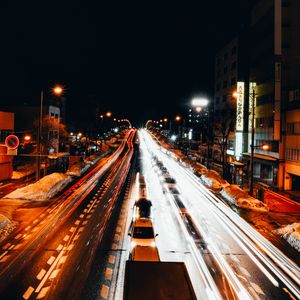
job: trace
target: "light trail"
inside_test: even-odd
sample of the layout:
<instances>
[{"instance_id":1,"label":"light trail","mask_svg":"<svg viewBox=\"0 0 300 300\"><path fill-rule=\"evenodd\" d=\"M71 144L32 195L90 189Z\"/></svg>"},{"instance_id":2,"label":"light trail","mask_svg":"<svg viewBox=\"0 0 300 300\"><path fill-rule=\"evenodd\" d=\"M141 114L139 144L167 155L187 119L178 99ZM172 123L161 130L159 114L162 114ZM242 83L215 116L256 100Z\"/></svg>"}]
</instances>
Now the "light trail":
<instances>
[{"instance_id":1,"label":"light trail","mask_svg":"<svg viewBox=\"0 0 300 300\"><path fill-rule=\"evenodd\" d=\"M159 147L153 139L147 132L143 131L142 134L146 143L148 148L160 158L171 172L173 174L177 174L176 178L181 188L186 194L191 193L185 186L193 185L193 188L199 192L192 197L188 197L188 209L198 229L205 238L213 254L217 257L219 262L227 274L238 288L242 285L236 275L230 269L216 245L198 222L195 213L195 209L200 207L199 202L203 203L217 219L220 224L232 238L238 246L242 249L274 286L278 287L279 283L270 272L272 272L284 285L288 287L291 293L298 298L300 298L299 281L299 267L289 259L273 245L221 201L211 192L200 183L198 178L189 171L182 167L168 156L159 150ZM244 297L245 288L240 290L240 296Z\"/></svg>"}]
</instances>

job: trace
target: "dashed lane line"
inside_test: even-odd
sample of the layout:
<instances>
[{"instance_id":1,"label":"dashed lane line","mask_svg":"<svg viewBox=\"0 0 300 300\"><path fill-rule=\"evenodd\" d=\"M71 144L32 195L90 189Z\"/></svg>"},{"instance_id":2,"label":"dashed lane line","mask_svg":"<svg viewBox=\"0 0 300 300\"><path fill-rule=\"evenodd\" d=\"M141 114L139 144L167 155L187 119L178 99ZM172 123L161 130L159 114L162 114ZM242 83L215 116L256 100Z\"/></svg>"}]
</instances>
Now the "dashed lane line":
<instances>
[{"instance_id":1,"label":"dashed lane line","mask_svg":"<svg viewBox=\"0 0 300 300\"><path fill-rule=\"evenodd\" d=\"M29 286L25 293L24 293L22 297L24 297L22 298L26 300L29 299L31 295L34 290L34 288L30 286Z\"/></svg>"},{"instance_id":2,"label":"dashed lane line","mask_svg":"<svg viewBox=\"0 0 300 300\"><path fill-rule=\"evenodd\" d=\"M41 299L45 297L50 288L50 286L46 287L44 287L38 295L36 299Z\"/></svg>"},{"instance_id":3,"label":"dashed lane line","mask_svg":"<svg viewBox=\"0 0 300 300\"><path fill-rule=\"evenodd\" d=\"M108 297L109 288L108 286L103 284L101 290L100 294L102 298L107 299Z\"/></svg>"},{"instance_id":4,"label":"dashed lane line","mask_svg":"<svg viewBox=\"0 0 300 300\"><path fill-rule=\"evenodd\" d=\"M39 273L36 277L38 280L41 280L46 273L46 270L45 269L41 269Z\"/></svg>"}]
</instances>

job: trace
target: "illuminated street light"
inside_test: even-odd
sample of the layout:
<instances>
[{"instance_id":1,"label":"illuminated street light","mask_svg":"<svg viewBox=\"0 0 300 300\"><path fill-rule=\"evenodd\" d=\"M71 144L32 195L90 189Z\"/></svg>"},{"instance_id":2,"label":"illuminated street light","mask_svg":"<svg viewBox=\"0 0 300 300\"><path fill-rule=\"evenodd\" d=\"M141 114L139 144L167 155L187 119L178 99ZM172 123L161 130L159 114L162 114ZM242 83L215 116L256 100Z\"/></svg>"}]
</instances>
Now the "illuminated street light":
<instances>
[{"instance_id":1,"label":"illuminated street light","mask_svg":"<svg viewBox=\"0 0 300 300\"><path fill-rule=\"evenodd\" d=\"M165 118L162 120L166 123L168 120L169 119Z\"/></svg>"},{"instance_id":2,"label":"illuminated street light","mask_svg":"<svg viewBox=\"0 0 300 300\"><path fill-rule=\"evenodd\" d=\"M59 85L55 85L57 86L54 86L53 91L54 94L58 96L62 95L63 93L63 87Z\"/></svg>"},{"instance_id":3,"label":"illuminated street light","mask_svg":"<svg viewBox=\"0 0 300 300\"><path fill-rule=\"evenodd\" d=\"M24 137L24 141L29 142L31 140L31 136L29 135L25 135Z\"/></svg>"},{"instance_id":4,"label":"illuminated street light","mask_svg":"<svg viewBox=\"0 0 300 300\"><path fill-rule=\"evenodd\" d=\"M112 113L111 112L107 112L106 115L107 117L111 117L112 115Z\"/></svg>"},{"instance_id":5,"label":"illuminated street light","mask_svg":"<svg viewBox=\"0 0 300 300\"><path fill-rule=\"evenodd\" d=\"M181 119L181 118L178 114L175 118L176 121L180 121Z\"/></svg>"},{"instance_id":6,"label":"illuminated street light","mask_svg":"<svg viewBox=\"0 0 300 300\"><path fill-rule=\"evenodd\" d=\"M195 98L193 99L192 100L192 106L197 107L206 107L208 105L209 101L207 99L203 98Z\"/></svg>"}]
</instances>

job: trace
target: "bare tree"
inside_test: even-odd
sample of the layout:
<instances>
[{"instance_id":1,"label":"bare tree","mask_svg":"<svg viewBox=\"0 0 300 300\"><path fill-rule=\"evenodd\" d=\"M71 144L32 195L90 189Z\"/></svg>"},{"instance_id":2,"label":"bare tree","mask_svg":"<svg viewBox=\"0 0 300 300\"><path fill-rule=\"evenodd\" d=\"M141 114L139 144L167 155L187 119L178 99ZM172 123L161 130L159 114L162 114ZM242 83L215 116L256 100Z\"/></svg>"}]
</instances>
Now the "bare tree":
<instances>
[{"instance_id":1,"label":"bare tree","mask_svg":"<svg viewBox=\"0 0 300 300\"><path fill-rule=\"evenodd\" d=\"M216 143L219 147L221 151L222 159L222 167L223 177L225 174L225 164L227 160L227 152L229 137L230 133L234 131L235 127L236 116L235 115L235 111L233 108L229 108L231 109L221 111L219 115L217 117L215 125L216 133L215 137L217 141Z\"/></svg>"}]
</instances>

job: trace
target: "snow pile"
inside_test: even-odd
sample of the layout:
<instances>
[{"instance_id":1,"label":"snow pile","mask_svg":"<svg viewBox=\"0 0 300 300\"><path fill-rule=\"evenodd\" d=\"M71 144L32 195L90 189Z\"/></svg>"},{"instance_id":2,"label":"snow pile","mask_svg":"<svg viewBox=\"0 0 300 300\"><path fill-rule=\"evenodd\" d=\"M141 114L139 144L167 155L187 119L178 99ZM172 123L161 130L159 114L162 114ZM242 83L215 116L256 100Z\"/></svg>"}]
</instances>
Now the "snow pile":
<instances>
[{"instance_id":1,"label":"snow pile","mask_svg":"<svg viewBox=\"0 0 300 300\"><path fill-rule=\"evenodd\" d=\"M267 212L268 210L267 206L262 202L250 196L246 192L236 185L230 185L228 186L223 188L221 192L220 193L224 198L240 208L250 209L259 211L263 212Z\"/></svg>"},{"instance_id":2,"label":"snow pile","mask_svg":"<svg viewBox=\"0 0 300 300\"><path fill-rule=\"evenodd\" d=\"M82 175L91 165L90 163L86 163L78 161L71 165L67 171L66 174L70 176L74 176L78 177Z\"/></svg>"},{"instance_id":3,"label":"snow pile","mask_svg":"<svg viewBox=\"0 0 300 300\"><path fill-rule=\"evenodd\" d=\"M208 171L207 167L197 162L198 163L194 163L192 166L194 173L201 175L206 174Z\"/></svg>"},{"instance_id":4,"label":"snow pile","mask_svg":"<svg viewBox=\"0 0 300 300\"><path fill-rule=\"evenodd\" d=\"M49 200L53 196L59 191L63 189L72 179L68 176L62 173L54 173L44 177L40 180L34 183L22 188L20 188L5 196L4 198L9 199L18 199L36 201L42 201Z\"/></svg>"},{"instance_id":5,"label":"snow pile","mask_svg":"<svg viewBox=\"0 0 300 300\"><path fill-rule=\"evenodd\" d=\"M32 165L30 164L26 165L24 165L17 168L17 170L13 171L12 179L19 179L29 175L33 173L34 173L34 169Z\"/></svg>"},{"instance_id":6,"label":"snow pile","mask_svg":"<svg viewBox=\"0 0 300 300\"><path fill-rule=\"evenodd\" d=\"M221 177L219 173L213 170L208 170L206 173L201 176L201 179L204 184L210 188L214 189L215 190L219 190L229 185L229 183Z\"/></svg>"},{"instance_id":7,"label":"snow pile","mask_svg":"<svg viewBox=\"0 0 300 300\"><path fill-rule=\"evenodd\" d=\"M0 242L4 240L15 228L16 226L15 222L11 221L10 219L5 216L1 214L0 215Z\"/></svg>"},{"instance_id":8,"label":"snow pile","mask_svg":"<svg viewBox=\"0 0 300 300\"><path fill-rule=\"evenodd\" d=\"M293 223L291 224L273 231L275 233L280 235L293 247L298 251L300 252L300 223Z\"/></svg>"}]
</instances>

